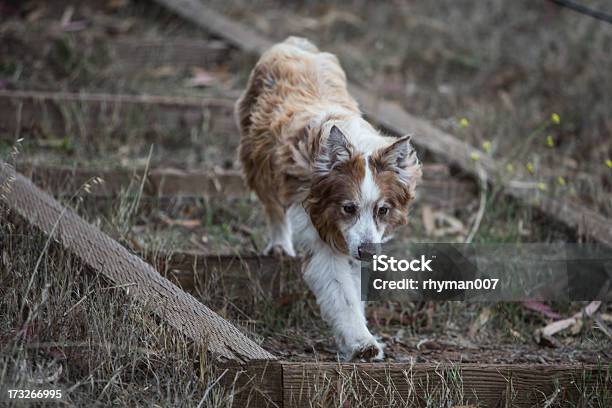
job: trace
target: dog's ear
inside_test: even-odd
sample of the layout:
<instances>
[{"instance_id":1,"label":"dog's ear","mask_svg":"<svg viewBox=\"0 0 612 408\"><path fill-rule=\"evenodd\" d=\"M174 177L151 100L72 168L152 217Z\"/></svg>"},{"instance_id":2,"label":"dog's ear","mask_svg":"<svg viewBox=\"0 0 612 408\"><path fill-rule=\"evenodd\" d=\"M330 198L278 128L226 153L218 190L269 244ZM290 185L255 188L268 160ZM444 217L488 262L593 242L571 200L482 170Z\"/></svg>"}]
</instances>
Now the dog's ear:
<instances>
[{"instance_id":1,"label":"dog's ear","mask_svg":"<svg viewBox=\"0 0 612 408\"><path fill-rule=\"evenodd\" d=\"M338 164L350 159L353 153L353 148L347 138L337 126L333 125L330 130L329 135L322 147L321 145L320 155L317 163L320 170L331 170Z\"/></svg>"},{"instance_id":2,"label":"dog's ear","mask_svg":"<svg viewBox=\"0 0 612 408\"><path fill-rule=\"evenodd\" d=\"M420 165L414 149L410 143L410 136L405 136L398 139L388 146L380 149L373 154L372 159L377 171L394 171L404 183L414 183L413 179L420 177Z\"/></svg>"}]
</instances>

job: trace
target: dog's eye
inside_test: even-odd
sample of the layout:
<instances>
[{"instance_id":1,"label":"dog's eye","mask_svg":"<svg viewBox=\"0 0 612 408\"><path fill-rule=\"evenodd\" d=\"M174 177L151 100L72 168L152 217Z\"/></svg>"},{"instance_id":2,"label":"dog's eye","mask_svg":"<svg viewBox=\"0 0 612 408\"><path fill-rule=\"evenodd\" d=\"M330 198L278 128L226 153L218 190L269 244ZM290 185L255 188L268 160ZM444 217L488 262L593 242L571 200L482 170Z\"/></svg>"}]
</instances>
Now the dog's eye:
<instances>
[{"instance_id":1,"label":"dog's eye","mask_svg":"<svg viewBox=\"0 0 612 408\"><path fill-rule=\"evenodd\" d=\"M378 215L381 216L385 216L388 212L390 210L386 207L379 207L378 210Z\"/></svg>"},{"instance_id":2,"label":"dog's eye","mask_svg":"<svg viewBox=\"0 0 612 408\"><path fill-rule=\"evenodd\" d=\"M348 204L343 206L343 211L347 214L352 215L356 213L357 211L357 206L353 204Z\"/></svg>"}]
</instances>

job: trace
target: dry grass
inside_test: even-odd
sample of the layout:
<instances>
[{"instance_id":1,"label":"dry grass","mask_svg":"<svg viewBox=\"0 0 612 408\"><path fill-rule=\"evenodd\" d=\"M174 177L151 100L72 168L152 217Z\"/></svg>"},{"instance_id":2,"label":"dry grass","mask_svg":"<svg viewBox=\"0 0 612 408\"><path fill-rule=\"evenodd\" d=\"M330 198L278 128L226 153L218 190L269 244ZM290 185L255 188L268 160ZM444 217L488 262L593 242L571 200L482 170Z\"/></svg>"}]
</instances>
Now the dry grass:
<instances>
[{"instance_id":1,"label":"dry grass","mask_svg":"<svg viewBox=\"0 0 612 408\"><path fill-rule=\"evenodd\" d=\"M62 388L69 394L68 402L78 406L106 406L110 405L131 406L196 406L210 387L204 406L227 406L232 397L220 387L212 385L219 375L207 360L205 354L146 312L144 305L134 303L125 293L125 288L114 287L100 277L84 269L70 254L54 245L44 251L46 239L34 231L8 223L3 211L0 233L2 245L0 249L0 279L3 283L0 294L0 384L17 388L31 387Z\"/></svg>"}]
</instances>

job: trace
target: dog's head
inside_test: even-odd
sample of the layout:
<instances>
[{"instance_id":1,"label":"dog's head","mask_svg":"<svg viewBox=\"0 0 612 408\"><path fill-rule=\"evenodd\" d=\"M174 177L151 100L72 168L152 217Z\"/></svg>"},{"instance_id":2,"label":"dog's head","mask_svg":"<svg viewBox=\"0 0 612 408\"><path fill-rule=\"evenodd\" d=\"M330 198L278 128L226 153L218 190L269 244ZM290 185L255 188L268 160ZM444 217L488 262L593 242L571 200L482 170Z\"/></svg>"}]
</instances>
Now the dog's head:
<instances>
[{"instance_id":1,"label":"dog's head","mask_svg":"<svg viewBox=\"0 0 612 408\"><path fill-rule=\"evenodd\" d=\"M328 136L322 143L316 162L315 169L309 194L305 202L305 207L322 240L339 252L360 259L365 244L382 242L394 228L407 222L409 205L415 195L415 187L421 176L421 169L416 154L407 137L400 138L368 155L358 153L338 127L332 126Z\"/></svg>"}]
</instances>

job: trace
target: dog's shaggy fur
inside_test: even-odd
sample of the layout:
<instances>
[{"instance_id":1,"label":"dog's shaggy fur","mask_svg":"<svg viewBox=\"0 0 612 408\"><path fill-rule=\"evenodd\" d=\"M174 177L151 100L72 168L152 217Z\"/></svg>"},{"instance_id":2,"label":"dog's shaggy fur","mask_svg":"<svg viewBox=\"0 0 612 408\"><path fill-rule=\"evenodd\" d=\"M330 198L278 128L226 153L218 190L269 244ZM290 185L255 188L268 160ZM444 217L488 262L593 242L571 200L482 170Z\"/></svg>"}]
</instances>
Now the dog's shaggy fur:
<instances>
[{"instance_id":1,"label":"dog's shaggy fur","mask_svg":"<svg viewBox=\"0 0 612 408\"><path fill-rule=\"evenodd\" d=\"M360 300L359 258L365 244L383 242L394 228L407 222L409 204L414 197L416 184L420 180L421 168L407 137L397 139L382 135L363 119L356 102L347 91L345 74L334 55L322 52L305 39L292 37L276 45L263 55L252 72L246 89L236 105L236 116L241 134L239 155L246 182L263 204L270 230L270 241L265 252L295 256L294 239L305 250L307 260L304 267L304 278L315 294L323 317L333 328L340 351L346 359L382 359L382 347L367 329L363 304Z\"/></svg>"}]
</instances>

